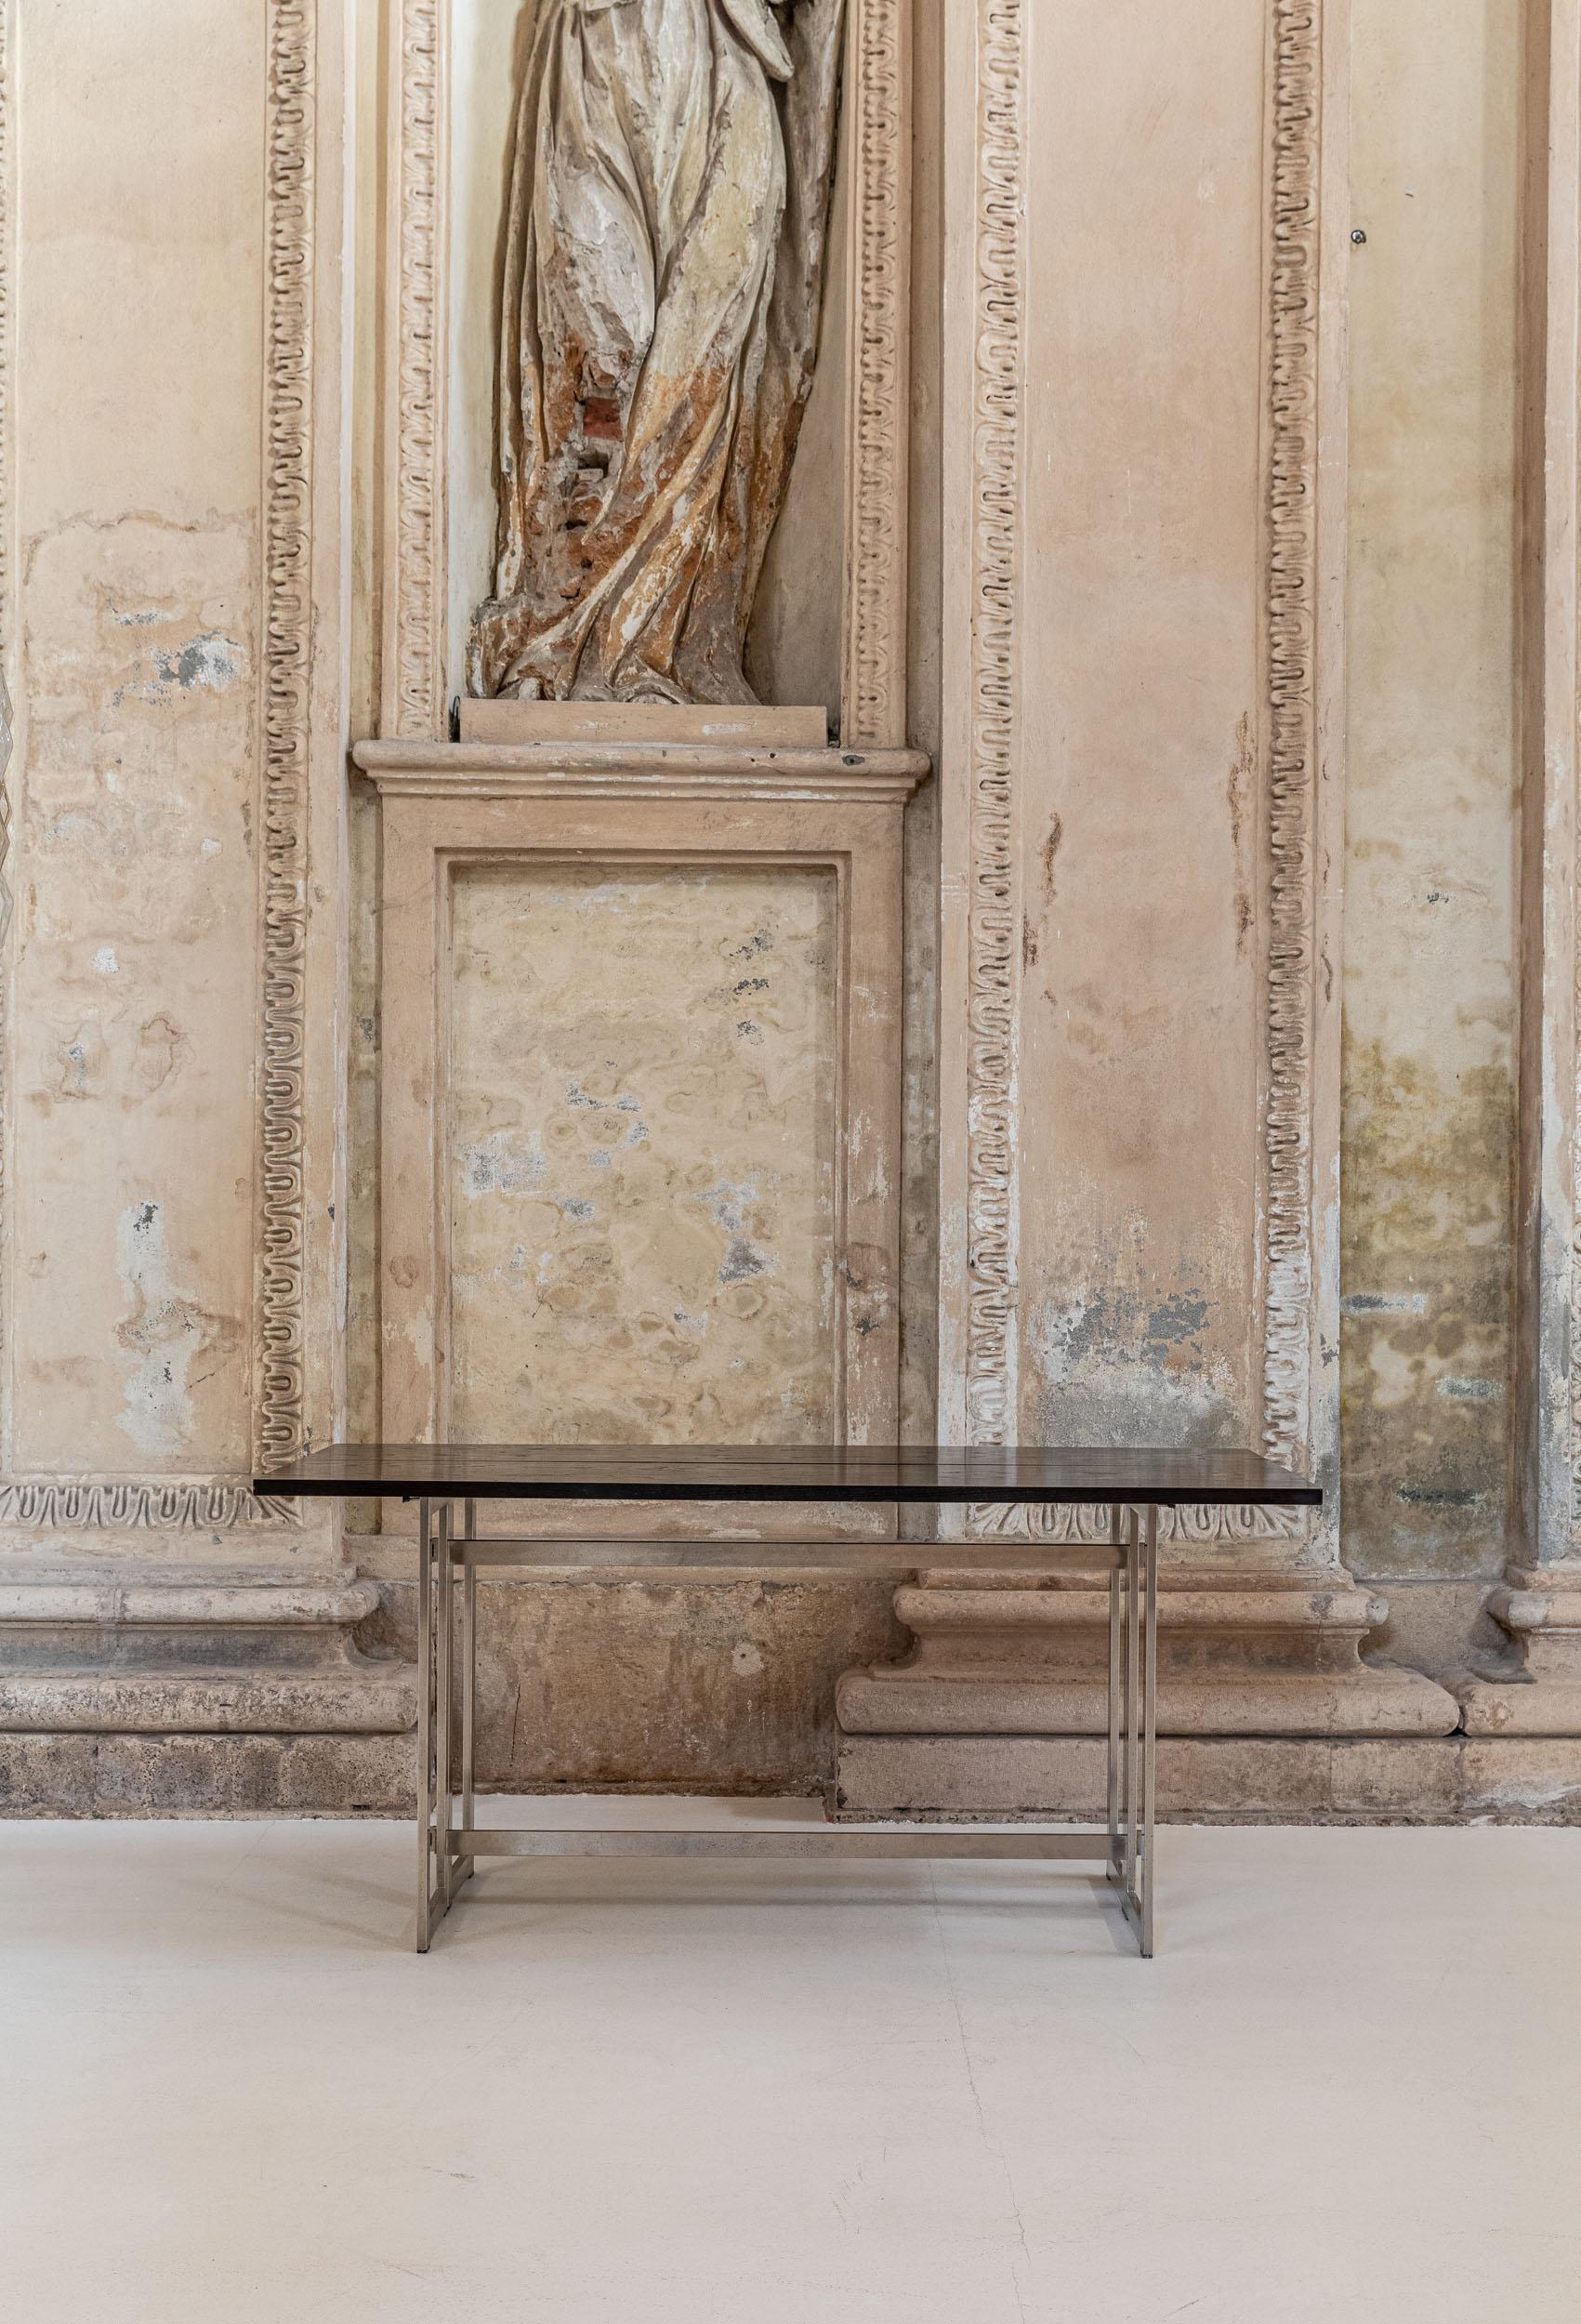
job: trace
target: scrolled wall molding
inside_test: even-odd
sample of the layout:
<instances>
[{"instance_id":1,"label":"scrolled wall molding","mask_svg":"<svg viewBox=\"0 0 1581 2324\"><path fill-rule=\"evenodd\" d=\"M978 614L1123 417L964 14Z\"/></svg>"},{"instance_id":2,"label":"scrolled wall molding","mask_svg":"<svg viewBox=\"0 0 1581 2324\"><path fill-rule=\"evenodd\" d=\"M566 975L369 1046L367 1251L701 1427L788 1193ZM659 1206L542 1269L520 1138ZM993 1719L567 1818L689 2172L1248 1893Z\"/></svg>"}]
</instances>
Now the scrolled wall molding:
<instances>
[{"instance_id":1,"label":"scrolled wall molding","mask_svg":"<svg viewBox=\"0 0 1581 2324\"><path fill-rule=\"evenodd\" d=\"M1044 1506L974 1505L968 1510L967 1531L971 1537L1102 1545L1112 1543L1112 1511L1100 1506L1050 1504ZM1237 1546L1261 1540L1303 1539L1306 1530L1299 1512L1253 1507L1192 1506L1160 1509L1158 1529L1160 1541Z\"/></svg>"},{"instance_id":2,"label":"scrolled wall molding","mask_svg":"<svg viewBox=\"0 0 1581 2324\"><path fill-rule=\"evenodd\" d=\"M1321 9L1317 0L1276 0L1273 21L1271 247L1267 337L1266 698L1270 721L1267 763L1264 1198L1260 1208L1265 1292L1262 1444L1266 1456L1298 1465L1309 1452L1313 1276L1311 1225L1313 1066L1316 512Z\"/></svg>"},{"instance_id":3,"label":"scrolled wall molding","mask_svg":"<svg viewBox=\"0 0 1581 2324\"><path fill-rule=\"evenodd\" d=\"M853 197L851 207L851 324L848 389L848 599L842 689L842 735L848 744L898 746L906 741L906 587L909 417L910 250L910 0L852 0Z\"/></svg>"},{"instance_id":4,"label":"scrolled wall molding","mask_svg":"<svg viewBox=\"0 0 1581 2324\"><path fill-rule=\"evenodd\" d=\"M7 1162L6 1112L9 1092L9 959L4 953L11 921L13 899L7 874L11 831L11 805L8 779L14 739L12 705L3 668L0 668L0 1236L7 1252L10 1248ZM7 1285L0 1277L0 1349L4 1346L6 1327L9 1319L6 1300ZM0 390L0 428L6 416L3 390ZM4 377L4 348L0 342L0 377ZM5 276L4 255L0 247L0 280ZM0 464L4 457L4 444L0 442ZM0 23L0 45L4 39L4 26ZM4 90L0 88L0 108L4 103Z\"/></svg>"},{"instance_id":5,"label":"scrolled wall molding","mask_svg":"<svg viewBox=\"0 0 1581 2324\"><path fill-rule=\"evenodd\" d=\"M258 1459L266 1467L290 1459L300 1446L302 1423L303 1200L303 956L306 935L307 767L310 639L310 530L312 233L315 19L312 0L270 0L267 26L263 734L258 1157L260 1252L255 1306ZM296 1505L220 1482L70 1479L0 1482L0 1525L34 1530L219 1530L290 1524ZM10 630L11 202L9 7L0 0L0 483L6 505L0 530L0 622ZM10 920L11 895L4 876L10 835L10 702L0 675L0 938Z\"/></svg>"},{"instance_id":6,"label":"scrolled wall molding","mask_svg":"<svg viewBox=\"0 0 1581 2324\"><path fill-rule=\"evenodd\" d=\"M966 1422L968 1442L999 1445L1013 1433L1016 1409L1016 1101L1017 1005L1016 734L1020 696L1020 494L1022 456L1025 268L1025 7L1022 0L979 0L978 173L974 249L973 470L970 545L971 625L970 676L967 1198Z\"/></svg>"},{"instance_id":7,"label":"scrolled wall molding","mask_svg":"<svg viewBox=\"0 0 1581 2324\"><path fill-rule=\"evenodd\" d=\"M397 0L392 60L391 113L399 130L391 175L388 232L395 267L394 294L389 304L392 337L386 353L393 493L387 522L381 731L387 738L438 740L446 731L444 636L448 570L444 468L447 397L446 244L448 231L448 0Z\"/></svg>"},{"instance_id":8,"label":"scrolled wall molding","mask_svg":"<svg viewBox=\"0 0 1581 2324\"><path fill-rule=\"evenodd\" d=\"M163 1483L117 1480L56 1479L0 1483L0 1525L27 1530L78 1532L87 1530L223 1531L249 1527L275 1529L295 1523L298 1505L289 1499L255 1496L248 1488L221 1482L178 1480Z\"/></svg>"},{"instance_id":9,"label":"scrolled wall molding","mask_svg":"<svg viewBox=\"0 0 1581 2324\"><path fill-rule=\"evenodd\" d=\"M314 0L269 0L266 86L263 769L262 790L262 991L259 1036L258 1260L256 1305L256 1452L260 1468L283 1465L301 1449L304 1417L304 960L307 934L308 779L312 610L311 587L314 34Z\"/></svg>"},{"instance_id":10,"label":"scrolled wall molding","mask_svg":"<svg viewBox=\"0 0 1581 2324\"><path fill-rule=\"evenodd\" d=\"M13 13L9 0L0 0L0 653L8 650L14 632L11 524L13 520L12 431L14 389L12 331L14 295L14 74L12 58Z\"/></svg>"}]
</instances>

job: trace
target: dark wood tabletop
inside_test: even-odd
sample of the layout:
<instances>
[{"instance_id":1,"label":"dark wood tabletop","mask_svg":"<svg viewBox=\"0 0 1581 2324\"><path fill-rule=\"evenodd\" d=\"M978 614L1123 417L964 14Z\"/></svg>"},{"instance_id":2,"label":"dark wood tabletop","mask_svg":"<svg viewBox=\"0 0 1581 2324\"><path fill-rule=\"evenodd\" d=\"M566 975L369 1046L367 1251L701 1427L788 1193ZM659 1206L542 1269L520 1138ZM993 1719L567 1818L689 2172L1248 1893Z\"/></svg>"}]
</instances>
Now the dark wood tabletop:
<instances>
[{"instance_id":1,"label":"dark wood tabletop","mask_svg":"<svg viewBox=\"0 0 1581 2324\"><path fill-rule=\"evenodd\" d=\"M254 1482L255 1493L273 1495L701 1501L731 1499L785 1502L1034 1503L1322 1506L1322 1488L1247 1451L952 1446L645 1446L627 1445L331 1445Z\"/></svg>"}]
</instances>

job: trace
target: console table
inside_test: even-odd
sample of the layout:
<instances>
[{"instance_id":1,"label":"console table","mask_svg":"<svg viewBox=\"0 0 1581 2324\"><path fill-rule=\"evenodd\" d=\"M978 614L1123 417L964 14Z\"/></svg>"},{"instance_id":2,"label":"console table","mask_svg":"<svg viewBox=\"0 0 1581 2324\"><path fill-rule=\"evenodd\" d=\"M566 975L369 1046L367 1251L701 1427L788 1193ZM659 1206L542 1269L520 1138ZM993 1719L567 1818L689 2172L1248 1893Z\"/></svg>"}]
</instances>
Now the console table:
<instances>
[{"instance_id":1,"label":"console table","mask_svg":"<svg viewBox=\"0 0 1581 2324\"><path fill-rule=\"evenodd\" d=\"M1153 1869L1156 1774L1157 1511L1178 1505L1321 1506L1322 1489L1252 1454L1234 1452L916 1446L653 1448L626 1446L335 1445L255 1481L256 1492L339 1499L384 1497L416 1499L419 1699L415 1948L422 1953L479 1856L705 1855L1078 1859L1103 1862L1145 1957L1153 1951ZM607 1568L674 1578L781 1567L902 1577L924 1563L996 1573L1109 1573L1107 1829L1087 1833L919 1826L904 1832L856 1825L791 1832L547 1830L480 1827L474 1816L477 1577L484 1567L571 1571ZM481 1501L532 1499L823 1503L1099 1505L1112 1512L1108 1547L1009 1540L712 1543L705 1540L562 1540L481 1534L476 1514ZM459 1629L459 1755L454 1694Z\"/></svg>"}]
</instances>

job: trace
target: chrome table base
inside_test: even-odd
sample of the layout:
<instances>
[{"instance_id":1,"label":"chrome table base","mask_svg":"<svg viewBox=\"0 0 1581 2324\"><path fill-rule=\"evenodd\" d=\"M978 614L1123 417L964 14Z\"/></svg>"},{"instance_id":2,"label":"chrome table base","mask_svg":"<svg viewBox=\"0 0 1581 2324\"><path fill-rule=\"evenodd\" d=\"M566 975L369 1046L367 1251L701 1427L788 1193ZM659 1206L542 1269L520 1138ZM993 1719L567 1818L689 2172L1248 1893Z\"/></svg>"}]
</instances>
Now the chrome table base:
<instances>
[{"instance_id":1,"label":"chrome table base","mask_svg":"<svg viewBox=\"0 0 1581 2324\"><path fill-rule=\"evenodd\" d=\"M978 1550L977 1561L995 1571L1109 1573L1107 1830L1091 1832L1009 1831L921 1824L905 1830L854 1825L770 1831L492 1829L475 1823L477 1583L480 1567L584 1570L603 1566L693 1574L742 1567L743 1551L698 1543L566 1543L478 1535L475 1501L463 1500L459 1533L449 1499L419 1500L418 1625L419 1710L415 1948L423 1953L479 1857L692 1855L1099 1861L1104 1863L1144 1957L1153 1952L1153 1849L1156 1791L1157 1511L1153 1505L1116 1509L1109 1549L1021 1543ZM904 1543L751 1545L749 1565L902 1575L916 1568Z\"/></svg>"}]
</instances>

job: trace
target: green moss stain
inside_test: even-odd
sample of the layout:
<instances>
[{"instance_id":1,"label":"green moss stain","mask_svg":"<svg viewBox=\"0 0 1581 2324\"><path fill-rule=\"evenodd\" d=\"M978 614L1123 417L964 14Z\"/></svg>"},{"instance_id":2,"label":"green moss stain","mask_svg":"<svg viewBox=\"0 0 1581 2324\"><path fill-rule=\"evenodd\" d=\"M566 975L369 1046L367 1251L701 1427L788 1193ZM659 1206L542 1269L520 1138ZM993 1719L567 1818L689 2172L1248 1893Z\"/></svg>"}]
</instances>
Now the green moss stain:
<instances>
[{"instance_id":1,"label":"green moss stain","mask_svg":"<svg viewBox=\"0 0 1581 2324\"><path fill-rule=\"evenodd\" d=\"M1444 1083L1428 1060L1389 1053L1377 1042L1348 1044L1345 1062L1342 1174L1341 1428L1345 1560L1363 1578L1461 1577L1497 1571L1503 1552L1509 1342L1511 1089L1504 1066L1487 1063Z\"/></svg>"}]
</instances>

